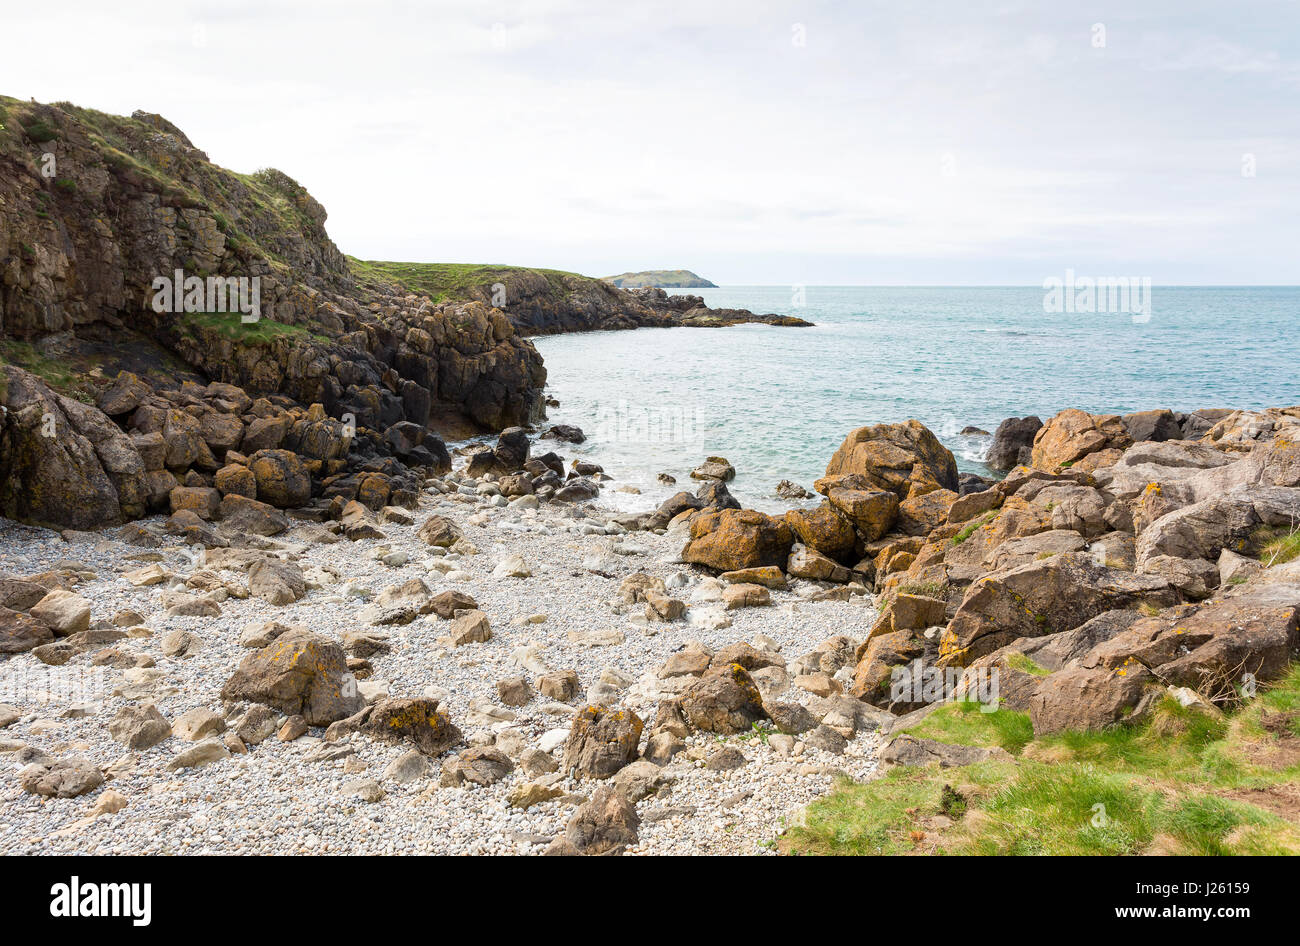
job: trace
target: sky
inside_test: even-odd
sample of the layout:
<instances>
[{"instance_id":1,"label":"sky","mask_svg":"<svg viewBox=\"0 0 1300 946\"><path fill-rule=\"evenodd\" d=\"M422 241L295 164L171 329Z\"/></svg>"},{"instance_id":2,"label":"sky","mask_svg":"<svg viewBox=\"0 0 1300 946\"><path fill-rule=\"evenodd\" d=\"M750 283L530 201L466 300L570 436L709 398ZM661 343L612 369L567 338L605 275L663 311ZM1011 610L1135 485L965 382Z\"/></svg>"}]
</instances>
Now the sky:
<instances>
[{"instance_id":1,"label":"sky","mask_svg":"<svg viewBox=\"0 0 1300 946\"><path fill-rule=\"evenodd\" d=\"M217 163L241 172L276 166L303 184L327 208L329 234L344 252L368 259L508 263L602 274L686 267L722 285L1035 285L1066 274L1149 277L1157 284L1297 284L1300 276L1300 4L1292 0L1127 0L1123 2L938 0L836 2L568 0L451 2L238 0L161 2L62 0L57 4L6 4L0 93L47 102L66 100L112 113L159 112L177 125Z\"/></svg>"}]
</instances>

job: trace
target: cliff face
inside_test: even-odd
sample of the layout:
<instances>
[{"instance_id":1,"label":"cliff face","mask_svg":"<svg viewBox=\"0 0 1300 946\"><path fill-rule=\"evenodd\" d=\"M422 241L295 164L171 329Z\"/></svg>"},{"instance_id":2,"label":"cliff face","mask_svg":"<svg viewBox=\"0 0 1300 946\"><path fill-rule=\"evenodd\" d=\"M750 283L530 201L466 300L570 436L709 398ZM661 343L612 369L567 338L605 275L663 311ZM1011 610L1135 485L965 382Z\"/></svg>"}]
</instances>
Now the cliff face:
<instances>
[{"instance_id":1,"label":"cliff face","mask_svg":"<svg viewBox=\"0 0 1300 946\"><path fill-rule=\"evenodd\" d=\"M472 300L501 308L521 335L540 335L599 330L624 330L642 327L710 327L755 323L797 327L811 324L794 317L771 314L761 315L742 309L709 309L698 295L671 295L656 287L621 289L604 280L561 271L507 266L371 262L352 261L359 279L368 285L400 286L440 299Z\"/></svg>"},{"instance_id":2,"label":"cliff face","mask_svg":"<svg viewBox=\"0 0 1300 946\"><path fill-rule=\"evenodd\" d=\"M110 116L69 105L44 106L0 97L0 359L7 363L0 374L0 514L43 525L92 528L167 509L211 520L257 507L261 515L323 499L406 502L419 490L418 468L440 468L450 461L436 430L458 437L539 420L545 375L540 356L500 310L473 300L438 303L391 284L361 285L324 230L325 210L300 185L278 170L239 175L216 166L177 128L157 115ZM191 279L197 282L193 304L162 305L178 298L157 280L179 282L186 302ZM226 283L239 291L217 300L211 292Z\"/></svg>"},{"instance_id":3,"label":"cliff face","mask_svg":"<svg viewBox=\"0 0 1300 946\"><path fill-rule=\"evenodd\" d=\"M210 379L239 385L254 395L280 393L305 404L320 403L331 416L353 413L361 426L383 428L401 419L423 425L432 418L462 429L499 429L537 417L545 374L534 348L486 305L433 305L393 286L358 287L345 257L324 232L325 210L300 185L278 170L239 175L213 165L180 130L158 115L109 116L68 105L45 106L0 99L0 332L10 341L35 342L62 332L81 337L90 327L146 337ZM178 269L186 276L259 277L261 323L249 326L237 318L153 311L153 279L173 276Z\"/></svg>"}]
</instances>

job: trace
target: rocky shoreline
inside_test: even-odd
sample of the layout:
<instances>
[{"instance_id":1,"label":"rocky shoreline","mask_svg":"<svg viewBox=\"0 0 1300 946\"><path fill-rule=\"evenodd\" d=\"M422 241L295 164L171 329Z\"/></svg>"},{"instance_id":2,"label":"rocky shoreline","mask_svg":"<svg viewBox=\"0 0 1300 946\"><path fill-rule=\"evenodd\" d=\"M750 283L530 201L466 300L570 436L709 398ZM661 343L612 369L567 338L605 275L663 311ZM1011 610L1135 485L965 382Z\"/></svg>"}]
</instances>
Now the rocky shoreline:
<instances>
[{"instance_id":1,"label":"rocky shoreline","mask_svg":"<svg viewBox=\"0 0 1300 946\"><path fill-rule=\"evenodd\" d=\"M953 697L988 698L980 674L994 673L998 707L1029 712L1036 734L1134 724L1165 694L1212 709L1280 676L1300 652L1300 572L1258 555L1293 534L1300 508L1300 409L1222 413L1199 439L1134 439L1134 432L1188 432L1186 420L1060 413L1032 433L1027 465L993 484L958 478L951 454L917 421L852 431L815 485L824 502L777 517L742 508L726 487L731 467L714 457L692 472L704 484L642 514L611 514L599 501L609 475L589 460L568 462L520 429L457 453L446 472L423 474L409 493L314 500L296 509L222 515L228 496L100 533L6 525L0 553L5 684L0 747L14 765L0 787L7 810L0 851L599 853L763 852L835 778L870 779L885 765L965 764L984 751L891 734ZM947 674L952 690L899 691L900 671Z\"/></svg>"}]
</instances>

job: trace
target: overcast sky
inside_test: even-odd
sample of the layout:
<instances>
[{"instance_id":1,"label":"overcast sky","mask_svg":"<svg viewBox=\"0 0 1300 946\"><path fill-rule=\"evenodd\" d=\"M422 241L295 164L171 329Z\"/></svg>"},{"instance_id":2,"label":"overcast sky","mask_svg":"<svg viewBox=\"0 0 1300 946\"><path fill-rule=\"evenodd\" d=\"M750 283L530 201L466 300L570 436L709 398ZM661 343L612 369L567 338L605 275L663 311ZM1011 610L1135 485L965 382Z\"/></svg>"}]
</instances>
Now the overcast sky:
<instances>
[{"instance_id":1,"label":"overcast sky","mask_svg":"<svg viewBox=\"0 0 1300 946\"><path fill-rule=\"evenodd\" d=\"M1300 3L1289 0L827 2L568 0L424 3L371 0L156 2L62 0L5 7L0 92L41 101L69 100L109 112L157 111L178 125L216 162L242 172L275 165L305 185L328 209L328 231L342 250L364 258L532 264L600 275L649 268L690 268L722 284L1035 284L1070 267L1080 274L1151 276L1157 284L1300 283Z\"/></svg>"}]
</instances>

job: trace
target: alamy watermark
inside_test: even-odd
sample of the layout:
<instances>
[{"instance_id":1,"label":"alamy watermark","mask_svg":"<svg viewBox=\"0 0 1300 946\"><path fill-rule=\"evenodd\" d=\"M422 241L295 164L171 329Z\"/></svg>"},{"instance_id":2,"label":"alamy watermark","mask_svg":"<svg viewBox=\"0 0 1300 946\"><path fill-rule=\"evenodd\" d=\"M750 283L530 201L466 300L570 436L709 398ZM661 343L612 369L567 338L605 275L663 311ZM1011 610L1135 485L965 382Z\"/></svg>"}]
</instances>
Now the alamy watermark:
<instances>
[{"instance_id":1,"label":"alamy watermark","mask_svg":"<svg viewBox=\"0 0 1300 946\"><path fill-rule=\"evenodd\" d=\"M1046 313L1118 313L1131 314L1133 323L1144 323L1150 320L1152 311L1152 277L1120 276L1077 276L1073 269L1067 269L1064 279L1052 275L1043 281L1044 294L1043 307Z\"/></svg>"},{"instance_id":2,"label":"alamy watermark","mask_svg":"<svg viewBox=\"0 0 1300 946\"><path fill-rule=\"evenodd\" d=\"M999 676L997 667L968 668L927 666L918 658L908 664L895 667L891 670L890 689L891 702L910 704L929 704L957 699L979 702L981 712L990 713L999 710Z\"/></svg>"},{"instance_id":3,"label":"alamy watermark","mask_svg":"<svg viewBox=\"0 0 1300 946\"><path fill-rule=\"evenodd\" d=\"M172 276L159 276L154 278L151 285L153 295L150 304L154 311L160 313L214 313L239 312L243 323L254 323L260 320L260 276L186 276L182 269L177 269Z\"/></svg>"},{"instance_id":4,"label":"alamy watermark","mask_svg":"<svg viewBox=\"0 0 1300 946\"><path fill-rule=\"evenodd\" d=\"M704 440L707 427L706 414L698 405L688 406L659 405L652 408L630 406L626 400L620 400L612 407L603 404L595 410L597 436L604 441L631 443L692 443Z\"/></svg>"},{"instance_id":5,"label":"alamy watermark","mask_svg":"<svg viewBox=\"0 0 1300 946\"><path fill-rule=\"evenodd\" d=\"M108 676L105 668L97 666L43 665L38 667L6 668L0 672L0 702L19 704L55 704L98 701L105 698L108 692Z\"/></svg>"}]
</instances>

